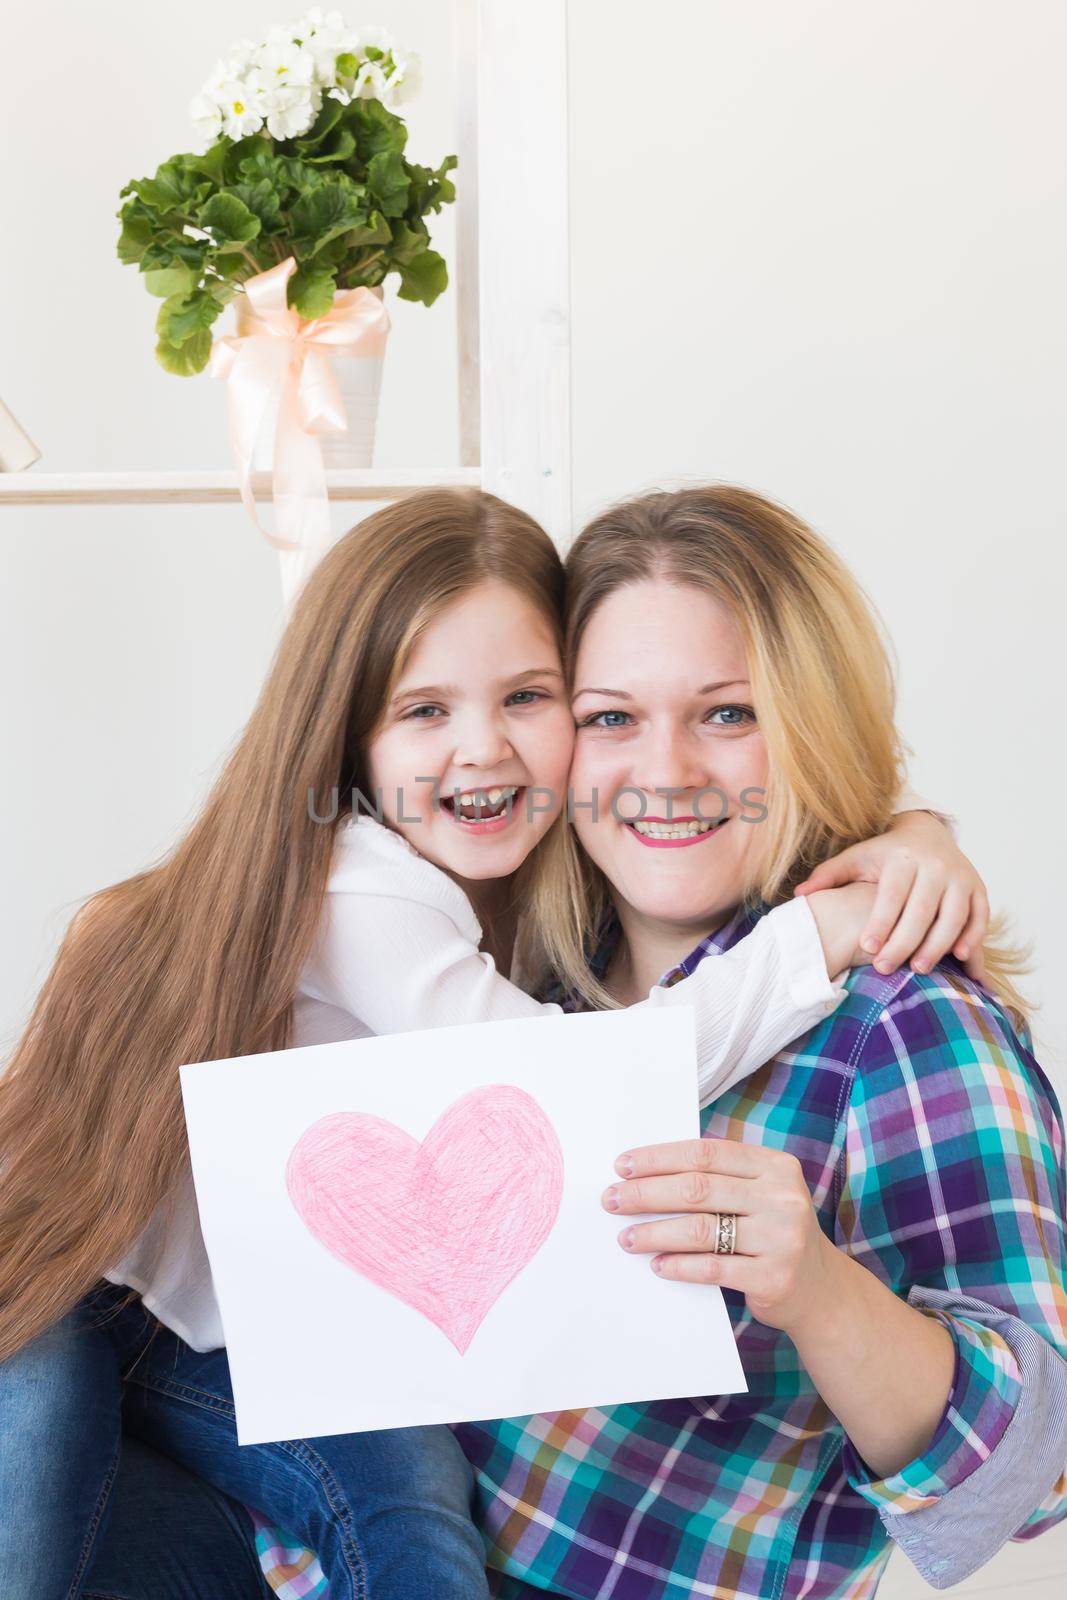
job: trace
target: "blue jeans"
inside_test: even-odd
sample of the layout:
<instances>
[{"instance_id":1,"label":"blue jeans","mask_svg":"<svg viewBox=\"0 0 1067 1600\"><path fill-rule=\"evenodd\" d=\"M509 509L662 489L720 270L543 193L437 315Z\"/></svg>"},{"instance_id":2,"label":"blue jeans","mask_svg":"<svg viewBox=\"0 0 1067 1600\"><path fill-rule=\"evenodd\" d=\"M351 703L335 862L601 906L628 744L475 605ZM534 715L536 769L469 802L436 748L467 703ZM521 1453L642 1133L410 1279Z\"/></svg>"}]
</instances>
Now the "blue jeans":
<instances>
[{"instance_id":1,"label":"blue jeans","mask_svg":"<svg viewBox=\"0 0 1067 1600\"><path fill-rule=\"evenodd\" d=\"M446 1427L394 1430L238 1447L226 1352L196 1353L120 1289L104 1284L73 1313L0 1368L0 1433L5 1441L0 1483L0 1573L33 1572L35 1600L77 1600L105 1521L119 1462L122 1429L232 1499L253 1505L317 1552L330 1583L330 1600L485 1600L484 1546L470 1518L471 1469Z\"/></svg>"},{"instance_id":2,"label":"blue jeans","mask_svg":"<svg viewBox=\"0 0 1067 1600\"><path fill-rule=\"evenodd\" d=\"M89 1563L81 1592L82 1600L272 1600L259 1564L253 1526L247 1510L149 1447L127 1436L123 1439L119 1465L108 1504L108 1514Z\"/></svg>"}]
</instances>

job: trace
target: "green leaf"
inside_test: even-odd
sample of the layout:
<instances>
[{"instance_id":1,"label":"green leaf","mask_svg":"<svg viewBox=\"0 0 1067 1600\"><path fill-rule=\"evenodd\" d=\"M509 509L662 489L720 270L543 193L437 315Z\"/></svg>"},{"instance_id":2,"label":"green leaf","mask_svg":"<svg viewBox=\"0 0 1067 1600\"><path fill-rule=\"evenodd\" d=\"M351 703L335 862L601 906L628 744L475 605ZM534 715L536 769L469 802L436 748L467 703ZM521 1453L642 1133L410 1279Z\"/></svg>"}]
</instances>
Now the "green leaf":
<instances>
[{"instance_id":1,"label":"green leaf","mask_svg":"<svg viewBox=\"0 0 1067 1600\"><path fill-rule=\"evenodd\" d=\"M303 159L313 165L337 164L347 161L356 153L356 142L353 134L348 128L336 128L318 148L314 154L306 154Z\"/></svg>"},{"instance_id":2,"label":"green leaf","mask_svg":"<svg viewBox=\"0 0 1067 1600\"><path fill-rule=\"evenodd\" d=\"M310 259L330 241L358 227L366 221L367 211L364 188L343 175L338 174L326 179L317 187L301 195L290 210L293 248L299 261Z\"/></svg>"},{"instance_id":3,"label":"green leaf","mask_svg":"<svg viewBox=\"0 0 1067 1600\"><path fill-rule=\"evenodd\" d=\"M268 178L262 178L254 183L247 182L234 184L227 192L241 201L254 216L258 217L264 229L268 228L277 221L281 204L281 197Z\"/></svg>"},{"instance_id":4,"label":"green leaf","mask_svg":"<svg viewBox=\"0 0 1067 1600\"><path fill-rule=\"evenodd\" d=\"M240 248L260 233L262 225L259 217L252 212L242 199L231 191L223 191L211 196L196 216L198 225L212 235L217 248L223 251Z\"/></svg>"},{"instance_id":5,"label":"green leaf","mask_svg":"<svg viewBox=\"0 0 1067 1600\"><path fill-rule=\"evenodd\" d=\"M164 299L188 294L196 287L197 277L193 270L186 266L178 265L171 267L153 270L143 273L146 288L151 295Z\"/></svg>"},{"instance_id":6,"label":"green leaf","mask_svg":"<svg viewBox=\"0 0 1067 1600\"><path fill-rule=\"evenodd\" d=\"M444 160L439 168L435 170L416 165L409 165L408 171L411 182L409 210L420 218L430 211L439 212L442 205L454 202L456 193L454 184L446 175L458 166L458 159L454 154Z\"/></svg>"},{"instance_id":7,"label":"green leaf","mask_svg":"<svg viewBox=\"0 0 1067 1600\"><path fill-rule=\"evenodd\" d=\"M163 339L156 346L156 358L166 371L178 376L192 376L204 370L210 358L212 343L210 332L206 330L195 334L178 348Z\"/></svg>"},{"instance_id":8,"label":"green leaf","mask_svg":"<svg viewBox=\"0 0 1067 1600\"><path fill-rule=\"evenodd\" d=\"M188 168L191 172L202 175L217 187L223 187L226 181L227 161L231 152L235 147L233 142L227 138L220 138L204 154L189 157Z\"/></svg>"},{"instance_id":9,"label":"green leaf","mask_svg":"<svg viewBox=\"0 0 1067 1600\"><path fill-rule=\"evenodd\" d=\"M360 158L369 161L374 154L393 150L403 152L407 141L407 130L403 121L377 100L361 100L352 101L347 108L347 123L355 130Z\"/></svg>"},{"instance_id":10,"label":"green leaf","mask_svg":"<svg viewBox=\"0 0 1067 1600\"><path fill-rule=\"evenodd\" d=\"M157 314L156 329L161 341L179 347L209 328L219 315L221 307L214 297L202 290L196 290L188 295L173 295L164 301Z\"/></svg>"},{"instance_id":11,"label":"green leaf","mask_svg":"<svg viewBox=\"0 0 1067 1600\"><path fill-rule=\"evenodd\" d=\"M354 79L359 70L359 62L356 56L349 52L343 52L335 58L335 76L340 80Z\"/></svg>"},{"instance_id":12,"label":"green leaf","mask_svg":"<svg viewBox=\"0 0 1067 1600\"><path fill-rule=\"evenodd\" d=\"M410 183L402 156L397 150L380 151L372 157L367 168L367 184L374 197L378 200L379 209L387 217L402 217L407 208Z\"/></svg>"},{"instance_id":13,"label":"green leaf","mask_svg":"<svg viewBox=\"0 0 1067 1600\"><path fill-rule=\"evenodd\" d=\"M234 252L216 254L212 262L213 271L223 280L239 284L255 274L256 269L252 268L245 257Z\"/></svg>"},{"instance_id":14,"label":"green leaf","mask_svg":"<svg viewBox=\"0 0 1067 1600\"><path fill-rule=\"evenodd\" d=\"M336 291L336 282L332 272L325 271L317 265L299 268L289 281L288 290L288 301L304 318L309 319L325 315L331 307Z\"/></svg>"},{"instance_id":15,"label":"green leaf","mask_svg":"<svg viewBox=\"0 0 1067 1600\"><path fill-rule=\"evenodd\" d=\"M314 150L338 124L342 120L343 108L338 100L331 98L325 98L318 114L311 127L303 135L289 142L298 153L306 158L306 153Z\"/></svg>"},{"instance_id":16,"label":"green leaf","mask_svg":"<svg viewBox=\"0 0 1067 1600\"><path fill-rule=\"evenodd\" d=\"M121 193L134 192L147 207L154 211L165 213L176 212L191 213L209 192L210 182L187 164L196 158L179 156L161 164L154 177L132 181Z\"/></svg>"},{"instance_id":17,"label":"green leaf","mask_svg":"<svg viewBox=\"0 0 1067 1600\"><path fill-rule=\"evenodd\" d=\"M142 273L169 268L176 265L186 265L195 273L198 279L202 275L205 258L210 247L208 241L192 239L180 233L169 232L153 239L142 256L140 265Z\"/></svg>"},{"instance_id":18,"label":"green leaf","mask_svg":"<svg viewBox=\"0 0 1067 1600\"><path fill-rule=\"evenodd\" d=\"M368 246L388 245L391 241L391 230L388 222L379 211L372 211L363 223L352 230L345 237L346 247L352 248Z\"/></svg>"},{"instance_id":19,"label":"green leaf","mask_svg":"<svg viewBox=\"0 0 1067 1600\"><path fill-rule=\"evenodd\" d=\"M140 262L154 235L154 224L148 216L130 211L129 207L125 207L121 213L122 227L117 246L118 258L125 264L136 264Z\"/></svg>"},{"instance_id":20,"label":"green leaf","mask_svg":"<svg viewBox=\"0 0 1067 1600\"><path fill-rule=\"evenodd\" d=\"M399 267L413 262L417 256L425 252L429 244L429 233L421 220L416 219L413 226L403 221L393 226L392 234L392 247L390 254L392 262Z\"/></svg>"},{"instance_id":21,"label":"green leaf","mask_svg":"<svg viewBox=\"0 0 1067 1600\"><path fill-rule=\"evenodd\" d=\"M307 168L304 163L292 157L280 156L263 147L262 141L256 141L259 147L246 155L240 160L238 170L240 178L247 183L268 182L280 195L291 189L300 191L310 177L314 186L319 181L319 174Z\"/></svg>"},{"instance_id":22,"label":"green leaf","mask_svg":"<svg viewBox=\"0 0 1067 1600\"><path fill-rule=\"evenodd\" d=\"M424 250L408 264L400 266L401 287L398 296L405 300L421 302L428 307L448 286L447 267L442 257L434 250Z\"/></svg>"}]
</instances>

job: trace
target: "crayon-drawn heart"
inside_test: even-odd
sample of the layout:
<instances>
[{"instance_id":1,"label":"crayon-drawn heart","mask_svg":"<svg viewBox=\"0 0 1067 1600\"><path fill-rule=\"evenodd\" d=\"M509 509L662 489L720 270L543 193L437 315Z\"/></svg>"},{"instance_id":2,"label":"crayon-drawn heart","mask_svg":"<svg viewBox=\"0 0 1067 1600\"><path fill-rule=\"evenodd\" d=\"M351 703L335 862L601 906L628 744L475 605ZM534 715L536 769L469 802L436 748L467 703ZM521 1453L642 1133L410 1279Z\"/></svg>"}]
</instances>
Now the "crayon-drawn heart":
<instances>
[{"instance_id":1,"label":"crayon-drawn heart","mask_svg":"<svg viewBox=\"0 0 1067 1600\"><path fill-rule=\"evenodd\" d=\"M463 1355L489 1310L545 1242L558 1216L563 1184L562 1152L553 1125L533 1097L513 1086L493 1085L476 1089L456 1100L440 1117L421 1144L396 1125L372 1115L343 1112L326 1116L308 1128L293 1148L286 1167L286 1185L293 1204L311 1234L344 1263L430 1319Z\"/></svg>"}]
</instances>

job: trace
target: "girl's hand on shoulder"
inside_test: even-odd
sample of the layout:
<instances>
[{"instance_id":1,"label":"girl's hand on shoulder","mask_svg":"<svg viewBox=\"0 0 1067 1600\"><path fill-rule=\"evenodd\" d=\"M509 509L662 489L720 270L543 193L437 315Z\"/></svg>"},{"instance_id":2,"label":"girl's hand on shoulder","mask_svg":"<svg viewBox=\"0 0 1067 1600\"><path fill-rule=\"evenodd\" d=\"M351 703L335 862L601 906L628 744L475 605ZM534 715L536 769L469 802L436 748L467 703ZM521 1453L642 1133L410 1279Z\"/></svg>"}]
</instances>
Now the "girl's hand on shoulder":
<instances>
[{"instance_id":1,"label":"girl's hand on shoulder","mask_svg":"<svg viewBox=\"0 0 1067 1600\"><path fill-rule=\"evenodd\" d=\"M658 1220L630 1223L619 1235L619 1244L630 1253L652 1255L651 1267L663 1278L732 1288L744 1293L749 1312L761 1322L789 1333L801 1329L829 1301L837 1247L822 1233L800 1162L792 1154L731 1140L697 1139L630 1150L615 1163L622 1177L602 1195L602 1205L622 1220L648 1213L680 1213ZM734 1253L718 1253L719 1217L735 1217Z\"/></svg>"},{"instance_id":2,"label":"girl's hand on shoulder","mask_svg":"<svg viewBox=\"0 0 1067 1600\"><path fill-rule=\"evenodd\" d=\"M924 811L900 812L888 832L850 847L818 867L794 892L804 895L856 882L877 884L877 896L859 942L879 972L890 972L906 962L917 972L928 972L949 950L963 963L968 974L980 982L984 976L981 947L989 924L989 904L984 882L939 819Z\"/></svg>"}]
</instances>

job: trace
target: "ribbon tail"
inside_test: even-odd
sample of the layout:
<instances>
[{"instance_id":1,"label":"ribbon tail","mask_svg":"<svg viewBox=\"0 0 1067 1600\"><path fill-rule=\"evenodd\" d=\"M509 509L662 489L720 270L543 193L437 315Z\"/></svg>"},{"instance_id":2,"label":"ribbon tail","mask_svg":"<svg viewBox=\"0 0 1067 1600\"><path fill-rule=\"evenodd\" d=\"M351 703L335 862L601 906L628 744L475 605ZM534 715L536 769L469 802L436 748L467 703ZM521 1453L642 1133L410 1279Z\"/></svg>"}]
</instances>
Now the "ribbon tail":
<instances>
[{"instance_id":1,"label":"ribbon tail","mask_svg":"<svg viewBox=\"0 0 1067 1600\"><path fill-rule=\"evenodd\" d=\"M279 519L279 533L272 533L261 522L252 490L252 464L255 448L275 396L282 393L278 426L274 442L274 463L276 472L284 390L288 383L291 346L280 340L245 337L225 351L221 340L213 353L212 372L228 378L228 410L232 451L234 456L241 499L248 516L267 541L281 552L299 547L285 533Z\"/></svg>"},{"instance_id":2,"label":"ribbon tail","mask_svg":"<svg viewBox=\"0 0 1067 1600\"><path fill-rule=\"evenodd\" d=\"M302 426L300 402L300 372L289 368L282 394L274 450L273 481L274 504L279 532L286 542L284 547L308 552L315 562L331 543L330 514L325 470L319 439Z\"/></svg>"}]
</instances>

